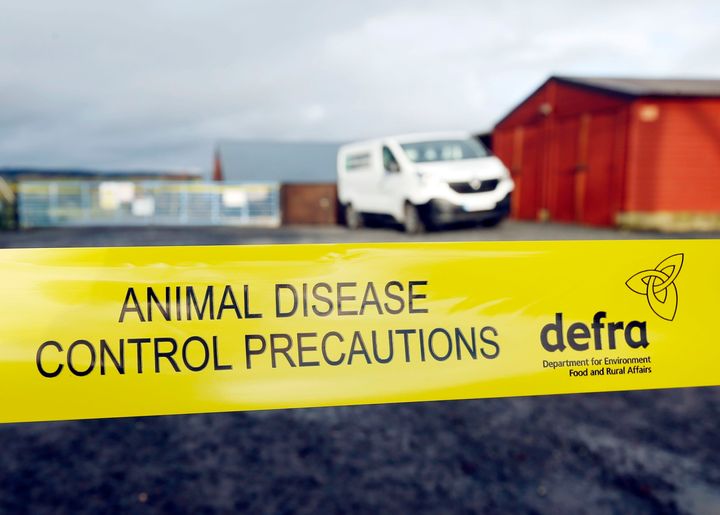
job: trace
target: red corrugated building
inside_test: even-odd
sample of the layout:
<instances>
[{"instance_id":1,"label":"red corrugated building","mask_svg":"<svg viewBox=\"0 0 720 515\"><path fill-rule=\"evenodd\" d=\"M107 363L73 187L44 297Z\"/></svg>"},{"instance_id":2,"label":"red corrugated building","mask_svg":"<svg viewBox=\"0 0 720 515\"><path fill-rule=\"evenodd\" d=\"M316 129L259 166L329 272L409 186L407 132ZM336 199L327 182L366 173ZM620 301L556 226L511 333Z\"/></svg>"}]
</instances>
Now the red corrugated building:
<instances>
[{"instance_id":1,"label":"red corrugated building","mask_svg":"<svg viewBox=\"0 0 720 515\"><path fill-rule=\"evenodd\" d=\"M493 134L493 150L510 169L516 184L513 200L513 216L520 219L565 221L604 226L617 225L638 228L669 230L720 230L720 80L609 79L601 78L551 77L496 125Z\"/></svg>"}]
</instances>

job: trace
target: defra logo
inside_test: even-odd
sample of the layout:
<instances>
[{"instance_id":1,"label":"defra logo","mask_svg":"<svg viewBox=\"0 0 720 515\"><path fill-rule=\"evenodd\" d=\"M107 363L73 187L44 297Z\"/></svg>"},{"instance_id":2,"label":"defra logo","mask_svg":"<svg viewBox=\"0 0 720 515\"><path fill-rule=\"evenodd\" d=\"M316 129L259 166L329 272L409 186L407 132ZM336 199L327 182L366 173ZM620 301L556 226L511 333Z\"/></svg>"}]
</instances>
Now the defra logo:
<instances>
[{"instance_id":1,"label":"defra logo","mask_svg":"<svg viewBox=\"0 0 720 515\"><path fill-rule=\"evenodd\" d=\"M547 352L563 351L568 347L574 351L601 350L606 349L613 350L617 348L618 342L623 342L632 349L646 348L649 344L647 333L647 322L635 320L626 322L620 321L607 321L607 311L597 311L589 325L582 322L565 323L563 313L556 313L554 321L543 326L540 333L540 343ZM632 275L625 283L630 290L646 297L650 309L660 318L671 322L675 317L678 306L678 292L675 282L683 266L684 254L678 253L665 258L652 269L643 270Z\"/></svg>"},{"instance_id":2,"label":"defra logo","mask_svg":"<svg viewBox=\"0 0 720 515\"><path fill-rule=\"evenodd\" d=\"M671 256L663 260L653 269L644 270L633 275L626 282L627 287L635 293L645 296L652 311L659 317L665 320L672 321L676 315L678 304L678 293L675 281L681 271L684 260L684 255L680 253Z\"/></svg>"},{"instance_id":3,"label":"defra logo","mask_svg":"<svg viewBox=\"0 0 720 515\"><path fill-rule=\"evenodd\" d=\"M619 322L611 321L605 322L608 314L604 311L597 311L589 325L582 322L576 322L566 325L563 318L563 313L556 313L554 321L543 326L540 335L540 341L544 349L549 352L564 351L567 347L576 351L586 351L591 349L591 342L593 350L616 349L618 341L623 341L630 348L644 348L648 346L646 322L642 321Z\"/></svg>"}]
</instances>

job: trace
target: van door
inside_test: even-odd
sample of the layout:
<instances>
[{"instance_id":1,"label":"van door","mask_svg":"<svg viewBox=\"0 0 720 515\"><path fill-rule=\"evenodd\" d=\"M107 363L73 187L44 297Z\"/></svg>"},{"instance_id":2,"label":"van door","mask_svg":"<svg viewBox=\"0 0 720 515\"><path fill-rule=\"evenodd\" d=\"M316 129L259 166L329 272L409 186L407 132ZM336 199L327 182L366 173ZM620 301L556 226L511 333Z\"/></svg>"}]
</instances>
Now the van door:
<instances>
[{"instance_id":1,"label":"van door","mask_svg":"<svg viewBox=\"0 0 720 515\"><path fill-rule=\"evenodd\" d=\"M391 214L399 221L401 221L403 210L403 203L407 193L403 189L403 175L398 161L389 147L383 144L382 151L382 164L383 172L380 181L380 188L379 188L382 204L381 208L383 213Z\"/></svg>"}]
</instances>

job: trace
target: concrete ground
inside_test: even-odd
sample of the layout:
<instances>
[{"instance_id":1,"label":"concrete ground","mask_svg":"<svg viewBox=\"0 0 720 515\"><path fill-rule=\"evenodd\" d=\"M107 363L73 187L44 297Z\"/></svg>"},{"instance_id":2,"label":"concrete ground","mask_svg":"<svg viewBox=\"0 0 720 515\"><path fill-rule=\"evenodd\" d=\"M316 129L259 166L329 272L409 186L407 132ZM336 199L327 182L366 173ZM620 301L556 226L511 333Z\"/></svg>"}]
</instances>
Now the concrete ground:
<instances>
[{"instance_id":1,"label":"concrete ground","mask_svg":"<svg viewBox=\"0 0 720 515\"><path fill-rule=\"evenodd\" d=\"M685 389L428 403L24 424L0 424L0 513L225 513L241 511L251 513L621 513L720 513L720 388ZM428 240L439 241L652 238L668 237L649 233L627 233L570 226L510 222L491 230L470 228L409 237L394 229L286 228L276 230L217 228L162 228L36 230L0 234L0 247L44 247L138 245L184 245ZM677 237L704 237L708 235L673 235Z\"/></svg>"},{"instance_id":2,"label":"concrete ground","mask_svg":"<svg viewBox=\"0 0 720 515\"><path fill-rule=\"evenodd\" d=\"M720 233L691 233L669 234L650 232L636 232L553 223L542 224L527 222L507 221L495 228L461 227L435 231L419 235L407 235L398 228L390 226L378 226L352 231L340 226L303 226L271 228L199 227L135 227L103 228L83 227L63 229L34 229L11 232L0 232L0 248L23 247L121 246L188 245L225 245L248 244L364 242L431 241L579 240L685 238L720 238Z\"/></svg>"}]
</instances>

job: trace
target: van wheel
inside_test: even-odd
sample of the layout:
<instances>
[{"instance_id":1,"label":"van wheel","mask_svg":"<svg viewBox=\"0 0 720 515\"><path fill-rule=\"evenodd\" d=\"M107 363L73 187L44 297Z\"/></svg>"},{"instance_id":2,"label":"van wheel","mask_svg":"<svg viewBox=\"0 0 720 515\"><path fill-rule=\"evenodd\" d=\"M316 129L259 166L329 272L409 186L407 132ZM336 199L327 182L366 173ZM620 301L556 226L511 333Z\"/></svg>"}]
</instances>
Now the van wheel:
<instances>
[{"instance_id":1,"label":"van wheel","mask_svg":"<svg viewBox=\"0 0 720 515\"><path fill-rule=\"evenodd\" d=\"M426 226L420 215L418 208L410 203L406 203L404 211L404 228L406 233L411 234L419 234L426 231Z\"/></svg>"},{"instance_id":2,"label":"van wheel","mask_svg":"<svg viewBox=\"0 0 720 515\"><path fill-rule=\"evenodd\" d=\"M362 214L355 210L350 204L349 204L345 206L345 220L346 224L349 229L354 230L361 228L363 225L363 219Z\"/></svg>"}]
</instances>

